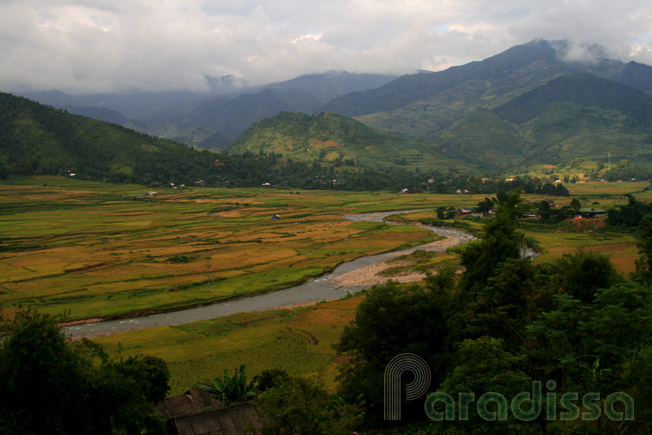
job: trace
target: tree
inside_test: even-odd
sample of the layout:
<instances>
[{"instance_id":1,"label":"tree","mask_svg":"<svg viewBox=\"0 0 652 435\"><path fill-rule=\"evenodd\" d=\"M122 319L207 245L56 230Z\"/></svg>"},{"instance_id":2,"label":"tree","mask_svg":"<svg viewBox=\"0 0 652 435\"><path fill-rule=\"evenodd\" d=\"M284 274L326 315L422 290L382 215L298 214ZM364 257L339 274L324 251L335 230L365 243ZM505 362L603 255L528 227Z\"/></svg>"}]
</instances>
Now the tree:
<instances>
[{"instance_id":1,"label":"tree","mask_svg":"<svg viewBox=\"0 0 652 435\"><path fill-rule=\"evenodd\" d=\"M358 307L354 323L346 327L339 342L335 347L338 352L354 356L356 358L344 368L340 376L340 391L345 400L354 401L361 396L369 408L366 414L367 420L381 419L383 414L383 377L386 366L392 358L403 353L412 353L423 357L431 368L434 386L444 378L448 355L448 335L447 320L443 313L441 300L447 296L430 291L420 286L412 286L408 288L401 288L395 283L391 282L383 286L374 286L367 294L365 299ZM412 416L423 417L422 403L415 402L402 414L408 419Z\"/></svg>"},{"instance_id":2,"label":"tree","mask_svg":"<svg viewBox=\"0 0 652 435\"><path fill-rule=\"evenodd\" d=\"M595 292L598 288L606 288L624 280L617 271L610 261L608 257L598 252L586 251L573 254L564 254L562 258L553 263L557 270L555 276L558 285L561 290L585 303L590 303L593 301Z\"/></svg>"},{"instance_id":3,"label":"tree","mask_svg":"<svg viewBox=\"0 0 652 435\"><path fill-rule=\"evenodd\" d=\"M482 213L485 217L492 209L495 201L489 198L485 197L484 200L479 202L476 207L477 212Z\"/></svg>"},{"instance_id":4,"label":"tree","mask_svg":"<svg viewBox=\"0 0 652 435\"><path fill-rule=\"evenodd\" d=\"M563 392L578 392L580 397L587 393L599 393L602 399L615 392L629 393L636 403L636 427L643 433L649 433L651 419L649 386L652 381L652 354L648 351L652 345L652 295L647 288L633 283L621 283L610 287L597 290L593 301L587 304L567 294L557 296L557 309L546 313L529 327L528 331L534 342L534 346L527 350L527 357L534 368L533 372L544 381L552 379ZM615 427L618 423L602 418L593 423L592 433L618 433Z\"/></svg>"},{"instance_id":5,"label":"tree","mask_svg":"<svg viewBox=\"0 0 652 435\"><path fill-rule=\"evenodd\" d=\"M516 431L514 427L515 422L513 418L503 422L494 422L489 426L481 419L476 410L478 401L486 393L496 393L502 395L508 402L517 394L531 389L531 380L524 370L527 366L527 362L523 356L516 356L505 350L502 340L485 336L474 340L465 340L460 344L454 359L455 366L437 390L453 397L459 407L459 394L474 393L474 401L469 405L468 421L456 423L459 429L465 429L465 433L483 434L524 432L521 430ZM495 404L490 404L486 409L491 412L496 412ZM444 425L445 421L438 424Z\"/></svg>"},{"instance_id":6,"label":"tree","mask_svg":"<svg viewBox=\"0 0 652 435\"><path fill-rule=\"evenodd\" d=\"M217 377L213 379L211 386L201 384L197 385L211 394L216 399L228 404L238 403L247 401L255 397L254 386L253 382L247 382L246 369L242 364L239 369L235 371L233 377L229 376L228 372L225 368L223 378Z\"/></svg>"},{"instance_id":7,"label":"tree","mask_svg":"<svg viewBox=\"0 0 652 435\"><path fill-rule=\"evenodd\" d=\"M506 198L503 196L497 209L496 218L485 224L484 236L481 240L468 243L462 246L460 250L461 262L465 269L461 284L462 291L476 290L485 286L489 278L493 276L499 264L509 259L520 258L521 250L524 245L524 237L522 233L516 232L516 219L522 212L523 205L519 191L513 191Z\"/></svg>"},{"instance_id":8,"label":"tree","mask_svg":"<svg viewBox=\"0 0 652 435\"><path fill-rule=\"evenodd\" d=\"M279 434L296 435L347 435L362 423L363 416L360 403L350 404L345 403L340 397L330 395L318 384L310 379L300 378L289 378L260 394L257 400L270 419L261 429L262 434L275 435Z\"/></svg>"},{"instance_id":9,"label":"tree","mask_svg":"<svg viewBox=\"0 0 652 435\"><path fill-rule=\"evenodd\" d=\"M619 208L621 210L609 209L608 212L607 224L617 226L628 226L633 227L638 226L646 215L652 213L652 205L639 202L632 194L626 194L625 196L628 200L628 204Z\"/></svg>"},{"instance_id":10,"label":"tree","mask_svg":"<svg viewBox=\"0 0 652 435\"><path fill-rule=\"evenodd\" d=\"M273 387L281 384L288 381L290 378L288 374L285 370L279 369L270 369L268 370L264 370L261 374L254 377L252 381L256 384L256 388L262 392Z\"/></svg>"},{"instance_id":11,"label":"tree","mask_svg":"<svg viewBox=\"0 0 652 435\"><path fill-rule=\"evenodd\" d=\"M133 357L126 360L111 361L101 347L88 341L69 343L57 326L54 318L34 313L19 312L15 320L3 322L1 330L5 336L0 349L0 387L4 393L0 397L0 433L60 434L77 433L109 434L117 432L137 433L143 431L150 433L165 433L162 419L156 413L154 402L162 399L168 391L169 372L163 361L153 357Z\"/></svg>"},{"instance_id":12,"label":"tree","mask_svg":"<svg viewBox=\"0 0 652 435\"><path fill-rule=\"evenodd\" d=\"M649 286L652 284L652 215L647 215L641 222L639 226L639 241L638 245L640 257L636 263L637 267L637 271L642 282Z\"/></svg>"}]
</instances>

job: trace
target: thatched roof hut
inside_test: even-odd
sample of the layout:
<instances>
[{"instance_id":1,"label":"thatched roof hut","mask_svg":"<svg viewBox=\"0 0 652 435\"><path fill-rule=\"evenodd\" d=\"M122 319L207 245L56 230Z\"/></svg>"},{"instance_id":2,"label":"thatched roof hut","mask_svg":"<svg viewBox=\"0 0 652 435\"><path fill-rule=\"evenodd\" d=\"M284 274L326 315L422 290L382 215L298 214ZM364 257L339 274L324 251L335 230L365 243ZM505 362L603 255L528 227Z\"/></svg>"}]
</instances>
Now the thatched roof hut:
<instances>
[{"instance_id":1,"label":"thatched roof hut","mask_svg":"<svg viewBox=\"0 0 652 435\"><path fill-rule=\"evenodd\" d=\"M167 418L166 427L169 434L190 435L198 434L205 435L228 435L257 434L258 430L266 420L262 408L252 403L246 403L229 406L225 406L220 402L212 398L210 394L200 389L192 389L181 395L168 398L157 405L157 410L163 417Z\"/></svg>"}]
</instances>

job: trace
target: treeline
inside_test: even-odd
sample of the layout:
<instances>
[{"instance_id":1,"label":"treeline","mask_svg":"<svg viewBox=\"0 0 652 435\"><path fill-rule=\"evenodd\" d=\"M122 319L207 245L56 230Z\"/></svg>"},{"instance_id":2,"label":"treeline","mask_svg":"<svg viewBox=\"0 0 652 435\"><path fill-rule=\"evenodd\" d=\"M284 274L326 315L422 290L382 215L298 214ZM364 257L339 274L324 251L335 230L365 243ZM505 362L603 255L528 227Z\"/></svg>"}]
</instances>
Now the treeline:
<instances>
[{"instance_id":1,"label":"treeline","mask_svg":"<svg viewBox=\"0 0 652 435\"><path fill-rule=\"evenodd\" d=\"M13 319L0 319L0 418L0 434L166 434L164 420L156 413L155 404L164 399L169 389L168 383L170 375L166 363L160 358L149 356L135 356L117 359L109 357L101 346L87 340L72 342L66 339L53 318L20 310Z\"/></svg>"},{"instance_id":2,"label":"treeline","mask_svg":"<svg viewBox=\"0 0 652 435\"><path fill-rule=\"evenodd\" d=\"M652 214L652 203L643 203L639 201L631 194L626 194L625 196L629 202L624 206L622 206L617 209L609 209L608 211L607 224L610 225L624 227L638 227L646 216Z\"/></svg>"}]
</instances>

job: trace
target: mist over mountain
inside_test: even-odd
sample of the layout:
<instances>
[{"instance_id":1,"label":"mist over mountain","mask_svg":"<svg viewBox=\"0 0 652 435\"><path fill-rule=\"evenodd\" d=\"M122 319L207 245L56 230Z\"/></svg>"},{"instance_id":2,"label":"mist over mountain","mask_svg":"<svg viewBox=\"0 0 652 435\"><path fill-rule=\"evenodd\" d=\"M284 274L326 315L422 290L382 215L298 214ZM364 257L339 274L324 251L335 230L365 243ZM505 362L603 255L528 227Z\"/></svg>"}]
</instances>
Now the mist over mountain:
<instances>
[{"instance_id":1,"label":"mist over mountain","mask_svg":"<svg viewBox=\"0 0 652 435\"><path fill-rule=\"evenodd\" d=\"M578 45L563 41L538 40L516 46L489 58L436 72L425 71L400 77L333 71L302 76L288 81L249 88L236 76L206 77L213 85L213 94L185 92L71 96L58 91L28 94L44 103L198 147L224 149L234 140L242 148L243 139L235 139L256 124L257 137L261 137L259 121L288 111L306 114L335 113L354 118L371 129L424 141L430 147L450 156L491 170L538 162L554 162L578 156L605 160L609 154L614 158L635 158L643 165L652 164L648 150L652 136L652 67L638 63L610 59L599 45ZM279 152L276 145L267 150L259 139L255 148L262 151ZM389 162L396 157L390 147L383 148ZM328 131L336 135L334 125L345 125L330 122ZM292 136L291 141L309 140ZM214 95L229 90L236 92Z\"/></svg>"},{"instance_id":2,"label":"mist over mountain","mask_svg":"<svg viewBox=\"0 0 652 435\"><path fill-rule=\"evenodd\" d=\"M25 92L21 95L36 101L72 112L134 128L147 133L197 146L205 146L208 138L214 135L221 137L221 143L232 140L259 119L277 114L284 111L294 111L312 113L329 100L354 91L364 90L380 86L396 78L392 75L351 73L346 71L330 71L325 73L301 76L291 80L260 86L248 87L245 81L235 76L205 77L210 89L207 93L177 92L78 95L69 95L57 90L42 92Z\"/></svg>"}]
</instances>

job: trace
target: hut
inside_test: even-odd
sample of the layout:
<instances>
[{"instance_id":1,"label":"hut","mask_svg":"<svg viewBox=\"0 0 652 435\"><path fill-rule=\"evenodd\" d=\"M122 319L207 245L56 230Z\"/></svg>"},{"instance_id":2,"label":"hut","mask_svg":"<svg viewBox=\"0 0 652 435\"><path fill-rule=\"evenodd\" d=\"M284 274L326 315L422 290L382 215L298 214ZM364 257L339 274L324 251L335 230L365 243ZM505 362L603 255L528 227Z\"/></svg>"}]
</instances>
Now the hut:
<instances>
[{"instance_id":1,"label":"hut","mask_svg":"<svg viewBox=\"0 0 652 435\"><path fill-rule=\"evenodd\" d=\"M191 435L195 434L218 435L228 435L257 434L265 421L267 420L261 408L253 403L245 403L228 406L217 400L213 399L209 393L200 389L192 389L183 394L168 398L157 405L157 412L166 419L166 428L168 433L176 435Z\"/></svg>"},{"instance_id":2,"label":"hut","mask_svg":"<svg viewBox=\"0 0 652 435\"><path fill-rule=\"evenodd\" d=\"M589 208L588 207L584 208L580 208L579 211L580 216L585 219L588 218L595 218L602 215L606 214L606 211L602 209L592 208L593 207Z\"/></svg>"}]
</instances>

